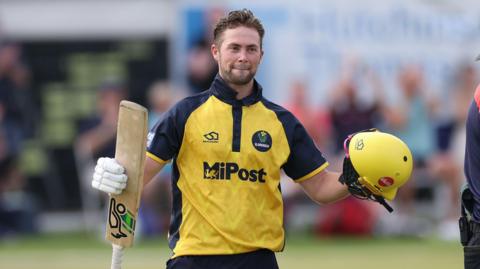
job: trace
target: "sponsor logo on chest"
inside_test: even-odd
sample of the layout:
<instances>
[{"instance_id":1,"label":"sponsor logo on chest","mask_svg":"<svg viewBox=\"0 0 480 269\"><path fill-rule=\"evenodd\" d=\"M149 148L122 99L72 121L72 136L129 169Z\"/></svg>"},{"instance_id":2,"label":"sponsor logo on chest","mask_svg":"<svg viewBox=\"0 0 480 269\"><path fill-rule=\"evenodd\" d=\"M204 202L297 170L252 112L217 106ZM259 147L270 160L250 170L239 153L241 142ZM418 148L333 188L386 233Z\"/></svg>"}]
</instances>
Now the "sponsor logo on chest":
<instances>
[{"instance_id":1,"label":"sponsor logo on chest","mask_svg":"<svg viewBox=\"0 0 480 269\"><path fill-rule=\"evenodd\" d=\"M225 180L238 179L242 181L265 183L265 179L267 175L263 168L258 170L252 169L241 168L237 163L231 162L216 162L211 165L207 162L203 161L203 167L204 179L219 180Z\"/></svg>"}]
</instances>

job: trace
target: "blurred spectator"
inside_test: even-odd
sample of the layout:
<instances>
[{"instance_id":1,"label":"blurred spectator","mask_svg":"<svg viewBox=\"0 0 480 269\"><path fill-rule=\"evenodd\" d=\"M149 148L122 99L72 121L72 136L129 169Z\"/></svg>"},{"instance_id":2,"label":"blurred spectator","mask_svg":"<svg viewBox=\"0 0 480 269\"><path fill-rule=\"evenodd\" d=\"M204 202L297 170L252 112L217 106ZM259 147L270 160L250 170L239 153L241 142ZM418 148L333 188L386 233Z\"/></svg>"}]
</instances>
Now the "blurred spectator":
<instances>
[{"instance_id":1,"label":"blurred spectator","mask_svg":"<svg viewBox=\"0 0 480 269\"><path fill-rule=\"evenodd\" d=\"M80 180L79 184L81 188L80 193L81 197L86 229L91 230L98 229L98 223L102 216L101 211L105 202L100 193L92 191L90 184L95 160L102 156L114 157L115 153L116 132L117 128L118 113L120 101L126 97L127 93L125 87L118 81L107 80L99 86L97 94L97 113L93 116L79 122L79 132L74 145L74 152L76 165Z\"/></svg>"},{"instance_id":2,"label":"blurred spectator","mask_svg":"<svg viewBox=\"0 0 480 269\"><path fill-rule=\"evenodd\" d=\"M333 168L340 169L343 162L344 152L343 144L348 135L363 130L377 127L382 120L384 111L383 96L383 89L379 80L370 68L356 62L349 62L342 71L341 77L332 90L332 98L330 102L330 114L332 125L332 138L334 158L331 158ZM342 234L349 235L371 235L373 231L378 218L378 210L382 210L377 205L351 197L345 199L332 205L327 205L322 207L317 218L315 230L318 233L324 235ZM373 91L372 98L367 100L361 98L361 92L368 90L367 86Z\"/></svg>"},{"instance_id":3,"label":"blurred spectator","mask_svg":"<svg viewBox=\"0 0 480 269\"><path fill-rule=\"evenodd\" d=\"M412 178L416 180L409 181L404 188L399 191L399 199L404 210L409 214L413 211L415 194L413 184L419 180L425 180L425 171L429 158L433 156L436 143L433 123L434 111L436 104L433 97L427 95L428 93L425 89L422 70L419 66L413 65L408 65L401 68L398 75L398 84L400 91L400 97L387 115L388 124L392 131L407 144L412 152L414 160L414 172Z\"/></svg>"},{"instance_id":4,"label":"blurred spectator","mask_svg":"<svg viewBox=\"0 0 480 269\"><path fill-rule=\"evenodd\" d=\"M315 141L318 147L320 147L324 152L331 131L330 120L328 114L323 107L314 108L311 104L307 87L303 81L295 80L291 85L289 89L289 96L288 101L285 105L285 108L292 112L295 116L303 125Z\"/></svg>"},{"instance_id":5,"label":"blurred spectator","mask_svg":"<svg viewBox=\"0 0 480 269\"><path fill-rule=\"evenodd\" d=\"M400 90L400 97L392 108L391 113L387 113L388 123L393 132L405 142L410 148L416 162L423 165L433 153L436 145L433 122L434 112L437 106L437 101L424 89L422 69L418 66L413 65L409 65L403 67L400 71L398 77L398 83Z\"/></svg>"},{"instance_id":6,"label":"blurred spectator","mask_svg":"<svg viewBox=\"0 0 480 269\"><path fill-rule=\"evenodd\" d=\"M400 96L388 115L388 125L396 135L402 139L409 147L412 152L416 168L425 167L428 160L434 152L436 143L433 123L434 111L436 103L424 88L423 74L421 68L415 65L408 65L402 67L398 74L398 84L400 92Z\"/></svg>"},{"instance_id":7,"label":"blurred spectator","mask_svg":"<svg viewBox=\"0 0 480 269\"><path fill-rule=\"evenodd\" d=\"M433 181L438 180L444 180L449 182L450 190L450 196L457 195L452 192L457 192L458 188L453 188L452 182L453 178L447 176L447 166L440 168L439 165L445 164L444 159L441 155L437 155L437 137L435 132L436 112L439 107L438 101L426 88L423 77L423 72L420 66L416 65L405 65L400 70L398 74L398 83L400 91L400 97L387 115L387 119L388 125L393 133L403 140L409 147L412 153L414 161L414 167L412 178L399 192L397 198L398 202L399 216L404 219L398 222L402 227L399 227L401 234L410 235L416 235L431 231L431 227L422 227L426 225L417 225L418 215L417 217L418 199L427 198L433 201L434 197L435 185ZM433 171L443 169L445 173L444 177ZM454 212L458 211L456 206ZM458 224L455 229L458 230ZM429 213L433 213L433 209ZM451 170L448 174L451 175Z\"/></svg>"},{"instance_id":8,"label":"blurred spectator","mask_svg":"<svg viewBox=\"0 0 480 269\"><path fill-rule=\"evenodd\" d=\"M351 66L345 68L351 69L337 82L332 91L332 97L330 103L330 110L334 140L335 138L334 152L343 156L343 143L347 136L356 132L367 129L377 127L383 119L384 109L384 98L383 89L379 80L371 69L357 63L350 63ZM371 99L362 99L360 96L362 91L368 90L363 86L368 86L372 89Z\"/></svg>"},{"instance_id":9,"label":"blurred spectator","mask_svg":"<svg viewBox=\"0 0 480 269\"><path fill-rule=\"evenodd\" d=\"M201 16L197 17L198 19L194 21L195 26L188 34L190 38L187 58L187 80L190 93L197 93L208 89L218 71L218 67L211 54L211 47L213 36L212 34L214 26L221 17L225 14L225 10L219 6L206 8L203 12Z\"/></svg>"},{"instance_id":10,"label":"blurred spectator","mask_svg":"<svg viewBox=\"0 0 480 269\"><path fill-rule=\"evenodd\" d=\"M288 101L284 107L294 114L296 118L300 121L310 134L315 131L314 120L312 116L314 115L314 111L310 103L308 98L309 94L306 88L305 83L299 80L295 80L291 85L289 89L289 96Z\"/></svg>"},{"instance_id":11,"label":"blurred spectator","mask_svg":"<svg viewBox=\"0 0 480 269\"><path fill-rule=\"evenodd\" d=\"M115 138L117 125L119 105L121 100L125 99L126 95L126 90L122 84L112 81L105 81L100 87L98 91L97 108L97 115L85 120L81 121L79 127L79 135L77 141L78 149L85 155L91 156L91 158L96 159L102 156L114 156L115 152Z\"/></svg>"},{"instance_id":12,"label":"blurred spectator","mask_svg":"<svg viewBox=\"0 0 480 269\"><path fill-rule=\"evenodd\" d=\"M460 190L461 186L464 181L463 171L465 139L466 139L465 126L468 109L470 105L472 96L477 83L476 70L471 64L464 64L459 66L453 77L450 100L453 104L452 130L447 144L447 148L439 152L433 157L429 163L430 171L433 177L444 181L448 189L448 197L445 210L445 214L442 221L439 226L438 233L441 238L449 240L456 240L459 238L457 221L459 217L460 199Z\"/></svg>"},{"instance_id":13,"label":"blurred spectator","mask_svg":"<svg viewBox=\"0 0 480 269\"><path fill-rule=\"evenodd\" d=\"M300 121L311 136L316 131L313 120L313 110L309 103L307 98L308 94L304 82L297 80L290 85L289 94L288 102L284 106ZM284 201L284 224L288 231L291 225L292 211L302 203L311 203L305 196L299 184L295 184L282 172L281 182L282 194Z\"/></svg>"},{"instance_id":14,"label":"blurred spectator","mask_svg":"<svg viewBox=\"0 0 480 269\"><path fill-rule=\"evenodd\" d=\"M211 83L217 72L217 65L213 58L211 54L209 42L205 39L201 39L190 49L188 53L187 64L187 77L189 86L192 93L197 93L205 90L209 88Z\"/></svg>"},{"instance_id":15,"label":"blurred spectator","mask_svg":"<svg viewBox=\"0 0 480 269\"><path fill-rule=\"evenodd\" d=\"M171 164L166 164L156 178L149 183L149 187L144 189L142 196L142 201L139 212L141 220L141 230L144 235L155 235L166 232L169 225L170 217L171 195L170 184ZM148 91L149 115L149 129L152 129L165 112L176 102L176 94L171 84L167 81L160 81L153 84Z\"/></svg>"},{"instance_id":16,"label":"blurred spectator","mask_svg":"<svg viewBox=\"0 0 480 269\"><path fill-rule=\"evenodd\" d=\"M295 80L290 84L288 102L283 106L288 110L300 121L320 149L325 153L324 148L328 148L325 144L330 131L330 124L328 114L321 108L315 109L310 102L309 94L307 86L302 80ZM284 199L284 215L285 226L288 230L291 225L291 220L293 211L302 206L312 204L311 200L304 195L300 185L292 182L289 178L282 174L281 182L282 186L282 195Z\"/></svg>"},{"instance_id":17,"label":"blurred spectator","mask_svg":"<svg viewBox=\"0 0 480 269\"><path fill-rule=\"evenodd\" d=\"M21 49L19 45L9 42L0 43L0 127L5 133L8 144L8 150L10 154L18 154L21 149L21 143L25 136L27 130L33 130L33 120L29 121L28 119L33 117L34 113L31 113L32 106L26 102L28 95L26 89L29 83L29 72L21 62Z\"/></svg>"},{"instance_id":18,"label":"blurred spectator","mask_svg":"<svg viewBox=\"0 0 480 269\"><path fill-rule=\"evenodd\" d=\"M20 234L33 233L37 231L36 215L38 210L35 206L35 202L32 195L26 190L26 181L19 169L16 156L11 155L1 156L0 163L0 237L3 236Z\"/></svg>"},{"instance_id":19,"label":"blurred spectator","mask_svg":"<svg viewBox=\"0 0 480 269\"><path fill-rule=\"evenodd\" d=\"M36 231L36 213L37 211L33 197L27 190L27 182L20 170L17 163L18 156L21 152L22 143L26 135L32 135L34 127L33 121L34 113L31 113L32 106L27 102L28 96L27 88L29 84L29 73L27 69L21 61L21 47L15 43L3 41L0 45L0 216L0 236L5 235L24 233L31 233Z\"/></svg>"},{"instance_id":20,"label":"blurred spectator","mask_svg":"<svg viewBox=\"0 0 480 269\"><path fill-rule=\"evenodd\" d=\"M149 113L148 115L149 129L153 128L154 125L171 106L175 101L175 96L176 94L172 88L171 84L166 81L160 81L152 84L147 93L147 97L149 105Z\"/></svg>"}]
</instances>

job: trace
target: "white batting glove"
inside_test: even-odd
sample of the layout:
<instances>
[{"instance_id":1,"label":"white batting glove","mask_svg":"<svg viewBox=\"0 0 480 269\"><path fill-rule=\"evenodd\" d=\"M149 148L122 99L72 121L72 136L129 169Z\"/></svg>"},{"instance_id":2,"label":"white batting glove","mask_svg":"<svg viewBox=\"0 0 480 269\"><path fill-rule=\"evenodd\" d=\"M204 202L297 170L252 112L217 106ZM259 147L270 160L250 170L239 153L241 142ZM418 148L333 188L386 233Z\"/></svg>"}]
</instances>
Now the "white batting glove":
<instances>
[{"instance_id":1,"label":"white batting glove","mask_svg":"<svg viewBox=\"0 0 480 269\"><path fill-rule=\"evenodd\" d=\"M107 158L99 158L95 167L95 171L93 175L92 186L94 188L102 191L109 194L120 194L126 186L127 180L127 176L124 172L125 170L115 159L111 158Z\"/></svg>"}]
</instances>

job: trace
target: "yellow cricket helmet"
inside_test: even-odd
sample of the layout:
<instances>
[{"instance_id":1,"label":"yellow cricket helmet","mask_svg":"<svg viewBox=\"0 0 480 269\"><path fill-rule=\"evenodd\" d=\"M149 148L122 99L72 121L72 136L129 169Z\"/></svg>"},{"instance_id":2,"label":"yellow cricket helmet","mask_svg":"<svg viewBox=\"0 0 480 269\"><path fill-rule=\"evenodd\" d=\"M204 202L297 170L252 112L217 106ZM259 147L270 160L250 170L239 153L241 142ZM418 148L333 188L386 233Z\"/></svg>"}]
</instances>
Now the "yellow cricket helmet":
<instances>
[{"instance_id":1,"label":"yellow cricket helmet","mask_svg":"<svg viewBox=\"0 0 480 269\"><path fill-rule=\"evenodd\" d=\"M411 175L413 167L413 160L412 155L407 145L401 140L395 136L387 133L381 132L375 129L354 133L349 139L348 147L347 156L350 160L354 169L359 175L358 181L375 195L381 196L389 200L393 200L396 195L398 188L405 184L409 179Z\"/></svg>"}]
</instances>

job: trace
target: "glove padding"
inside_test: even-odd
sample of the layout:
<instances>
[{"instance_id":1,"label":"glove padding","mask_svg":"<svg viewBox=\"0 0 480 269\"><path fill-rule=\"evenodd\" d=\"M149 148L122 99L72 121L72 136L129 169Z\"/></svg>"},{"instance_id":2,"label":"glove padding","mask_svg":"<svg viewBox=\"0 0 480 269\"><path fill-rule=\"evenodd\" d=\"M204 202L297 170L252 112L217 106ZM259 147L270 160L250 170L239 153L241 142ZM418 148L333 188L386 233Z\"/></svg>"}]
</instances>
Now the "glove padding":
<instances>
[{"instance_id":1,"label":"glove padding","mask_svg":"<svg viewBox=\"0 0 480 269\"><path fill-rule=\"evenodd\" d=\"M382 196L374 194L358 180L360 176L355 170L349 158L345 156L343 163L343 169L342 174L339 178L339 182L347 186L350 193L355 197L359 199L367 200L371 200L379 203L385 207L391 213L393 209L385 200Z\"/></svg>"},{"instance_id":2,"label":"glove padding","mask_svg":"<svg viewBox=\"0 0 480 269\"><path fill-rule=\"evenodd\" d=\"M371 193L367 188L360 183L358 179L360 176L355 170L349 158L345 157L343 163L343 170L339 180L341 183L347 186L350 193L357 198L362 199L367 199Z\"/></svg>"},{"instance_id":3,"label":"glove padding","mask_svg":"<svg viewBox=\"0 0 480 269\"><path fill-rule=\"evenodd\" d=\"M93 175L92 186L94 188L102 191L109 194L120 194L126 186L127 180L127 176L124 172L125 170L115 159L111 158L107 158L103 157L98 159L97 164L95 167L95 171Z\"/></svg>"}]
</instances>

